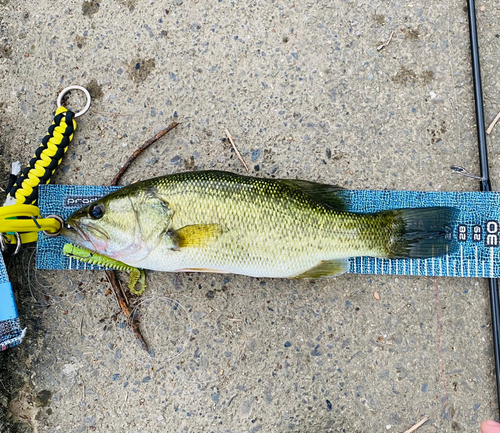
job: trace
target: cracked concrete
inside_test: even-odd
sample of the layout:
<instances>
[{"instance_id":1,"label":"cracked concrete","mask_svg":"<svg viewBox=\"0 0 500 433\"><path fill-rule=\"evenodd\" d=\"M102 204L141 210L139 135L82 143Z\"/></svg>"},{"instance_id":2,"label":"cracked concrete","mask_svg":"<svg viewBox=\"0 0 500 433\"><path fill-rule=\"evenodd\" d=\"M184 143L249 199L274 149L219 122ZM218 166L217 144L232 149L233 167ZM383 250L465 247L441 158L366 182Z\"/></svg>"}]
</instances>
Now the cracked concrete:
<instances>
[{"instance_id":1,"label":"cracked concrete","mask_svg":"<svg viewBox=\"0 0 500 433\"><path fill-rule=\"evenodd\" d=\"M86 85L94 96L91 110L78 121L78 130L54 182L72 184L107 184L134 149L175 119L182 124L153 146L128 170L124 182L186 170L214 168L244 173L223 132L228 128L253 175L305 179L339 184L354 189L476 190L477 182L451 173L450 165L461 165L476 173L478 164L465 2L350 1L344 0L291 2L178 0L165 2L135 0L102 2L69 0L63 3L0 0L0 163L5 185L12 160L27 162L50 124L58 91L71 84ZM154 359L142 354L135 344L102 273L34 271L32 251L28 248L9 263L22 323L29 329L24 344L0 355L0 430L7 432L260 432L382 432L402 432L426 416L430 419L418 432L478 431L480 421L497 415L487 284L484 280L347 275L327 281L280 281L233 276L148 274L149 291L141 309L141 324L155 352ZM499 111L500 6L493 0L478 2L478 18L487 122ZM493 189L499 188L500 130L497 126L489 138ZM80 96L70 95L69 106L81 104ZM390 45L377 51L394 31Z\"/></svg>"}]
</instances>

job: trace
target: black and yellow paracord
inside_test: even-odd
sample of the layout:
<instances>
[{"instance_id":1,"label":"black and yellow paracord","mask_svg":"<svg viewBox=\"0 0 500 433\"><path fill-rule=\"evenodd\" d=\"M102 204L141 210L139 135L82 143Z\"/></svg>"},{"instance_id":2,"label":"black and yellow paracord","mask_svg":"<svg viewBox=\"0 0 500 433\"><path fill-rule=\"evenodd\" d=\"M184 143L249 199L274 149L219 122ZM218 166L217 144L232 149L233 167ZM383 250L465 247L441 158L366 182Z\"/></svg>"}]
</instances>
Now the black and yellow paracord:
<instances>
[{"instance_id":1,"label":"black and yellow paracord","mask_svg":"<svg viewBox=\"0 0 500 433\"><path fill-rule=\"evenodd\" d=\"M40 146L26 168L22 172L9 193L12 198L15 198L16 204L35 204L38 198L38 185L41 183L50 183L50 178L61 161L73 137L73 134L77 126L74 117L74 113L61 106L56 110L56 114L54 120Z\"/></svg>"},{"instance_id":2,"label":"black and yellow paracord","mask_svg":"<svg viewBox=\"0 0 500 433\"><path fill-rule=\"evenodd\" d=\"M49 183L51 177L60 163L72 139L77 126L74 118L78 117L86 112L90 106L91 100L89 92L81 86L70 86L62 91L57 98L58 107L55 114L54 120L42 142L27 166L21 173L8 193L4 207L0 207L0 248L4 252L6 242L10 244L35 242L37 238L37 231L43 231L48 235L57 235L63 223L61 217L57 216L41 217L40 212L36 205L38 198L38 186L42 183ZM73 90L81 91L86 95L87 101L83 110L75 114L62 106L62 99L65 94ZM19 245L16 246L16 254L19 249Z\"/></svg>"},{"instance_id":3,"label":"black and yellow paracord","mask_svg":"<svg viewBox=\"0 0 500 433\"><path fill-rule=\"evenodd\" d=\"M9 192L8 201L16 203L0 209L0 230L6 242L14 245L19 240L23 243L35 242L37 238L37 232L43 230L49 233L55 233L61 228L61 223L57 219L51 218L41 219L39 211L35 205L38 198L38 184L43 183L49 183L52 175L60 163L73 137L74 132L77 126L74 113L61 106L56 111L54 120L48 131L27 167L21 173Z\"/></svg>"}]
</instances>

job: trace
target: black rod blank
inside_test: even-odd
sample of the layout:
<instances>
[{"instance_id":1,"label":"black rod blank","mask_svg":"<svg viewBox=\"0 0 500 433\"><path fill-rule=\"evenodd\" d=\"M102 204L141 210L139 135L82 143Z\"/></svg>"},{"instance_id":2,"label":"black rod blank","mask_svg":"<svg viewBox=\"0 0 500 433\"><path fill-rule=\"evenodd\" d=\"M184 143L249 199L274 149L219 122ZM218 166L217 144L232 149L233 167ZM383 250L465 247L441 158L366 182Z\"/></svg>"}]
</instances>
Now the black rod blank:
<instances>
[{"instance_id":1,"label":"black rod blank","mask_svg":"<svg viewBox=\"0 0 500 433\"><path fill-rule=\"evenodd\" d=\"M469 31L471 43L471 52L474 92L475 105L477 128L481 178L480 185L482 191L486 192L491 191L491 186L489 173L484 114L479 53L475 7L475 0L467 0L468 5L469 27ZM497 390L497 401L499 405L499 416L500 414L500 310L498 286L498 279L489 279L489 286L492 328Z\"/></svg>"}]
</instances>

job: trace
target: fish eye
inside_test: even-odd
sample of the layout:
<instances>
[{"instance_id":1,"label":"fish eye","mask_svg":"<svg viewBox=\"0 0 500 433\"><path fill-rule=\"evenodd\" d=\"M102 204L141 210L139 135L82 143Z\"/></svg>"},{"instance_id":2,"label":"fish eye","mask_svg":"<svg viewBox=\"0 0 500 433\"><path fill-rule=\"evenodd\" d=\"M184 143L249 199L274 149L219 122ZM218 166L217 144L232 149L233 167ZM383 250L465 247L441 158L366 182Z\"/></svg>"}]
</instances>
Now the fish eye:
<instances>
[{"instance_id":1,"label":"fish eye","mask_svg":"<svg viewBox=\"0 0 500 433\"><path fill-rule=\"evenodd\" d=\"M101 219L104 214L104 208L102 204L101 203L98 203L91 205L89 209L89 216L93 219Z\"/></svg>"}]
</instances>

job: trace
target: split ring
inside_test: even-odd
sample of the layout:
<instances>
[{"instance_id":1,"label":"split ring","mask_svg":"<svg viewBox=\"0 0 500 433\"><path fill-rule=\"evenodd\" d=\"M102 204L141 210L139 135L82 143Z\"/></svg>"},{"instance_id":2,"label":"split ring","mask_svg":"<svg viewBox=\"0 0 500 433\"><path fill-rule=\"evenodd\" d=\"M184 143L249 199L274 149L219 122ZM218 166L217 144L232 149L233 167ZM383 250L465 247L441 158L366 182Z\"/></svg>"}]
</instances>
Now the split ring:
<instances>
[{"instance_id":1,"label":"split ring","mask_svg":"<svg viewBox=\"0 0 500 433\"><path fill-rule=\"evenodd\" d=\"M57 105L59 108L62 104L62 100L63 96L72 90L77 90L82 91L85 95L87 99L85 107L79 112L74 115L74 119L86 113L88 110L90 106L91 102L91 98L90 94L87 89L81 86L73 85L75 86L70 86L61 91L57 99Z\"/></svg>"},{"instance_id":2,"label":"split ring","mask_svg":"<svg viewBox=\"0 0 500 433\"><path fill-rule=\"evenodd\" d=\"M54 233L51 233L45 230L42 232L48 237L56 237L60 235L60 232L61 230L64 226L64 221L62 217L58 215L49 215L44 218L52 218L57 220L61 225L58 231Z\"/></svg>"}]
</instances>

